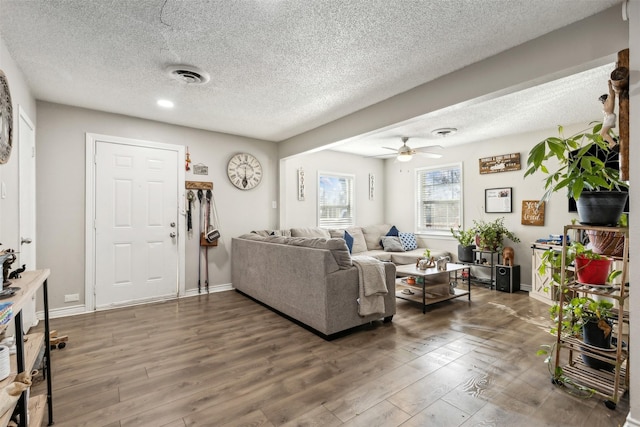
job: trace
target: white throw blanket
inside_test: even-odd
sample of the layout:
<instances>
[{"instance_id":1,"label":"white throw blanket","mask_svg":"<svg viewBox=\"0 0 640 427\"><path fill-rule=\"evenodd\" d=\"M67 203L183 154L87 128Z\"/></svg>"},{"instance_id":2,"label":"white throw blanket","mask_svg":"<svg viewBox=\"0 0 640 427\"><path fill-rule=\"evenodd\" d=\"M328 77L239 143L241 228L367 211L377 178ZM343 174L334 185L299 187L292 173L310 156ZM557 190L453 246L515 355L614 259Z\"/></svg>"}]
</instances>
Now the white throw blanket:
<instances>
[{"instance_id":1,"label":"white throw blanket","mask_svg":"<svg viewBox=\"0 0 640 427\"><path fill-rule=\"evenodd\" d=\"M372 257L366 256L353 256L352 261L358 270L359 276L359 308L358 312L360 316L365 316L373 314L383 314L385 311L384 296L388 293L384 263Z\"/></svg>"}]
</instances>

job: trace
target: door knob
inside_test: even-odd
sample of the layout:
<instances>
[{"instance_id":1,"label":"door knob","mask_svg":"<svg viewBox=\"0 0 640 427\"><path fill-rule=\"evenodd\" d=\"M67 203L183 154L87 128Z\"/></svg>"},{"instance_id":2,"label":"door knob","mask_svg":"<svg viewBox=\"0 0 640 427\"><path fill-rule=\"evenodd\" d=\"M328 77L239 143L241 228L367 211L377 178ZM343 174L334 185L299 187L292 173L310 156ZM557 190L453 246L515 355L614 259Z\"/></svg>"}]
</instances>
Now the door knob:
<instances>
[{"instance_id":1,"label":"door knob","mask_svg":"<svg viewBox=\"0 0 640 427\"><path fill-rule=\"evenodd\" d=\"M21 238L21 244L30 244L32 243L32 239L30 238Z\"/></svg>"},{"instance_id":2,"label":"door knob","mask_svg":"<svg viewBox=\"0 0 640 427\"><path fill-rule=\"evenodd\" d=\"M171 232L170 235L171 239L172 238L176 237L176 233L175 232Z\"/></svg>"},{"instance_id":3,"label":"door knob","mask_svg":"<svg viewBox=\"0 0 640 427\"><path fill-rule=\"evenodd\" d=\"M176 223L175 222L171 222L170 225L172 227L176 227Z\"/></svg>"}]
</instances>

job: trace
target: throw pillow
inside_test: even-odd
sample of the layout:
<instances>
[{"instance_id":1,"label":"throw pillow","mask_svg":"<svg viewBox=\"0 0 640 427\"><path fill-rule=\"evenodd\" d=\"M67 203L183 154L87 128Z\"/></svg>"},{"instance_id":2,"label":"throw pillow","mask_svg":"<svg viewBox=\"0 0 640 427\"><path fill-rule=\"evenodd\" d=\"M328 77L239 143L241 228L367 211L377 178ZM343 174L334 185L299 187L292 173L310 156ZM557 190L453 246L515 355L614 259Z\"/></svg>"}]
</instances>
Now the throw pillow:
<instances>
[{"instance_id":1,"label":"throw pillow","mask_svg":"<svg viewBox=\"0 0 640 427\"><path fill-rule=\"evenodd\" d=\"M343 236L349 250L349 253L352 253L354 238L345 230Z\"/></svg>"},{"instance_id":2,"label":"throw pillow","mask_svg":"<svg viewBox=\"0 0 640 427\"><path fill-rule=\"evenodd\" d=\"M397 226L393 225L386 234L385 236L399 236L399 230L395 227ZM380 244L380 245L384 247L382 238L381 237Z\"/></svg>"},{"instance_id":3,"label":"throw pillow","mask_svg":"<svg viewBox=\"0 0 640 427\"><path fill-rule=\"evenodd\" d=\"M417 249L418 245L417 246L417 241L414 233L411 233L399 232L399 238L406 252L407 251Z\"/></svg>"},{"instance_id":4,"label":"throw pillow","mask_svg":"<svg viewBox=\"0 0 640 427\"><path fill-rule=\"evenodd\" d=\"M405 250L401 241L398 236L382 236L382 244L384 251L389 252L404 252Z\"/></svg>"}]
</instances>

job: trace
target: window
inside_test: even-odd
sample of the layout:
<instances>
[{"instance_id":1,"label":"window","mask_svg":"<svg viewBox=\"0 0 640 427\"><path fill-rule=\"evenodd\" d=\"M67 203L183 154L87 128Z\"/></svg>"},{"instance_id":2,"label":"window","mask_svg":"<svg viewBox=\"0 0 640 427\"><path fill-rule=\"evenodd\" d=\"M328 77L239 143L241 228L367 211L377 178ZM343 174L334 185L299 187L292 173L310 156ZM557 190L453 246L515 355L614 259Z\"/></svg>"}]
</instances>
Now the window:
<instances>
[{"instance_id":1,"label":"window","mask_svg":"<svg viewBox=\"0 0 640 427\"><path fill-rule=\"evenodd\" d=\"M462 163L449 165L417 169L417 222L416 231L433 234L450 234L450 228L455 228L462 225Z\"/></svg>"},{"instance_id":2,"label":"window","mask_svg":"<svg viewBox=\"0 0 640 427\"><path fill-rule=\"evenodd\" d=\"M319 172L318 199L318 226L325 228L344 228L355 224L354 205L354 175L348 175L332 173Z\"/></svg>"}]
</instances>

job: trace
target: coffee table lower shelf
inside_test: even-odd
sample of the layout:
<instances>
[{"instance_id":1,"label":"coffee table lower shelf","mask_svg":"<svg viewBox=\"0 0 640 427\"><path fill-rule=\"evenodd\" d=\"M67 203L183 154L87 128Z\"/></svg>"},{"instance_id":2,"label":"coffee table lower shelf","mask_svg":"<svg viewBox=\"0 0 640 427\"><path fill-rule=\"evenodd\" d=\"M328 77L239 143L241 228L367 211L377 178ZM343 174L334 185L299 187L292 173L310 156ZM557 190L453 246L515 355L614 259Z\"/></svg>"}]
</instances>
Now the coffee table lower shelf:
<instances>
[{"instance_id":1,"label":"coffee table lower shelf","mask_svg":"<svg viewBox=\"0 0 640 427\"><path fill-rule=\"evenodd\" d=\"M401 278L396 279L396 297L402 299L418 303L422 305L423 313L426 313L427 306L441 302L465 296L466 295L471 302L470 268L467 266L452 264L448 264L446 271L437 271L436 269L418 270L413 266L398 266L396 275L401 276L406 276L410 275L421 277L422 284L411 285L405 284ZM456 287L450 288L449 285L453 280L458 284L466 283L467 290ZM467 270L467 276L466 280L457 275L457 271ZM407 289L411 290L412 294L403 293ZM437 278L441 279L436 282L432 281ZM440 280L446 278L446 282ZM455 274L454 278L451 273Z\"/></svg>"}]
</instances>

